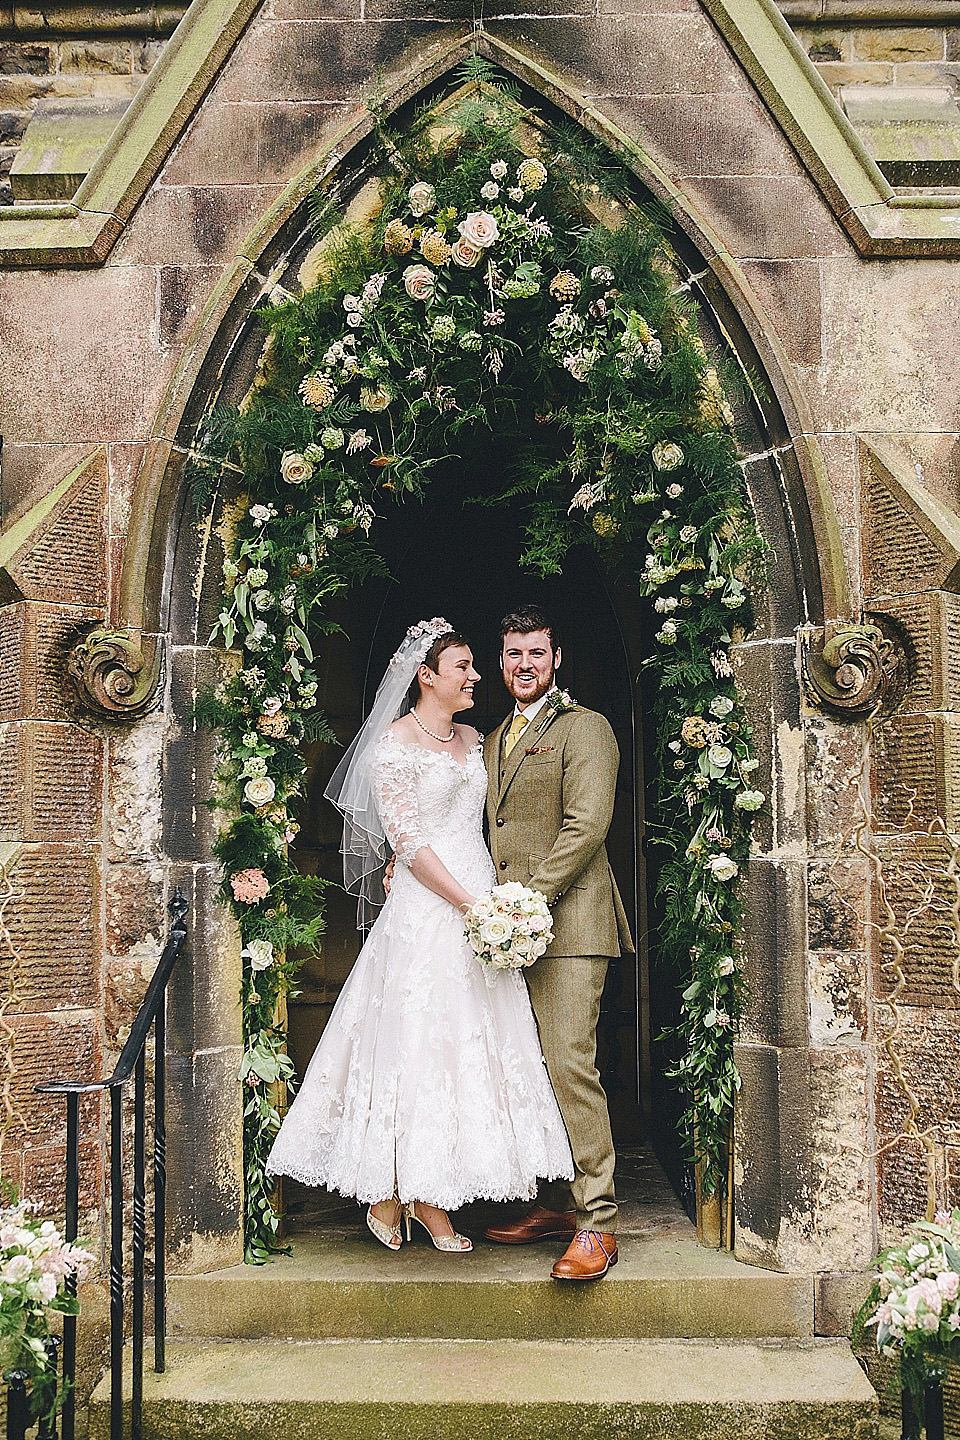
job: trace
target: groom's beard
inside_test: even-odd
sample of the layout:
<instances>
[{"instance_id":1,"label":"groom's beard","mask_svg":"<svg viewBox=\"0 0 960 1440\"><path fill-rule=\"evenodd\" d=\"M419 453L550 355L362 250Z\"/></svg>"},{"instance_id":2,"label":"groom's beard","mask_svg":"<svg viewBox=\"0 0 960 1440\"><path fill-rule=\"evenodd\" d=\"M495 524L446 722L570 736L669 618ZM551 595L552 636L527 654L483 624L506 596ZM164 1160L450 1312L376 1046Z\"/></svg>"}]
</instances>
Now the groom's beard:
<instances>
[{"instance_id":1,"label":"groom's beard","mask_svg":"<svg viewBox=\"0 0 960 1440\"><path fill-rule=\"evenodd\" d=\"M516 678L512 678L506 683L508 691L518 706L526 707L535 703L555 685L555 670L551 668L550 675L532 688L528 687L520 689L515 688Z\"/></svg>"}]
</instances>

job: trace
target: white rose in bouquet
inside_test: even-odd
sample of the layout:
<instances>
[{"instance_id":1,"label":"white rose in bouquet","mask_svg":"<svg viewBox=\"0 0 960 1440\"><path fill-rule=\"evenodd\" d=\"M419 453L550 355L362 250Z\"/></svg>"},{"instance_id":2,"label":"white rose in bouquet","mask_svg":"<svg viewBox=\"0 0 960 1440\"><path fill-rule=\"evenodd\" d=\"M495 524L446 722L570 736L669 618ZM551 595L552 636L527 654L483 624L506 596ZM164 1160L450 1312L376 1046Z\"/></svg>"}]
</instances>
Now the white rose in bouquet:
<instances>
[{"instance_id":1,"label":"white rose in bouquet","mask_svg":"<svg viewBox=\"0 0 960 1440\"><path fill-rule=\"evenodd\" d=\"M465 936L481 963L494 969L517 969L531 964L545 952L552 937L552 920L546 900L542 894L516 882L508 882L483 896L467 911L465 919Z\"/></svg>"},{"instance_id":2,"label":"white rose in bouquet","mask_svg":"<svg viewBox=\"0 0 960 1440\"><path fill-rule=\"evenodd\" d=\"M510 938L512 931L509 920L502 916L494 914L485 919L480 926L479 933L482 940L491 947L497 947Z\"/></svg>"}]
</instances>

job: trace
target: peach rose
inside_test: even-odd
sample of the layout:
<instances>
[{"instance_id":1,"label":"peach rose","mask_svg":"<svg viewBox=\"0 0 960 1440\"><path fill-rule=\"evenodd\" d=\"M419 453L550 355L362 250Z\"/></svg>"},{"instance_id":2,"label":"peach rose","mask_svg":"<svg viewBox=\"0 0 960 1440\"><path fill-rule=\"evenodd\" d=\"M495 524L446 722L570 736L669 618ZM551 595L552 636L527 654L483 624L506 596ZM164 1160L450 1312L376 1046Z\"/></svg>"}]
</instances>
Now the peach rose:
<instances>
[{"instance_id":1,"label":"peach rose","mask_svg":"<svg viewBox=\"0 0 960 1440\"><path fill-rule=\"evenodd\" d=\"M428 266L421 264L416 264L407 267L403 273L403 281L406 291L412 299L426 301L433 295L435 286L435 274Z\"/></svg>"}]
</instances>

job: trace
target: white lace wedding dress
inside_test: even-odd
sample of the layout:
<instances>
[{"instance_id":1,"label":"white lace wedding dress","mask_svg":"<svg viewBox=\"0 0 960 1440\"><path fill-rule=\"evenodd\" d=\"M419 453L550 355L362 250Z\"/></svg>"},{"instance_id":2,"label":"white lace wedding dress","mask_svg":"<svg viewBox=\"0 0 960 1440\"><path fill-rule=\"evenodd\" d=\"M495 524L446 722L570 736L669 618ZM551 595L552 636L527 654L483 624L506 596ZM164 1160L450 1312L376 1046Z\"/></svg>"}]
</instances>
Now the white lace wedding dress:
<instances>
[{"instance_id":1,"label":"white lace wedding dress","mask_svg":"<svg viewBox=\"0 0 960 1440\"><path fill-rule=\"evenodd\" d=\"M570 1178L574 1174L569 1143L545 1067L525 983L517 971L486 973L465 941L459 911L419 883L407 867L420 847L428 844L465 888L479 895L495 883L495 870L480 829L488 781L479 744L462 765L451 755L401 741L389 730L377 745L374 763L378 809L398 861L391 892L344 986L269 1157L268 1169L372 1203L397 1193L402 1201L420 1200L452 1211L474 1199L534 1198L539 1178Z\"/></svg>"}]
</instances>

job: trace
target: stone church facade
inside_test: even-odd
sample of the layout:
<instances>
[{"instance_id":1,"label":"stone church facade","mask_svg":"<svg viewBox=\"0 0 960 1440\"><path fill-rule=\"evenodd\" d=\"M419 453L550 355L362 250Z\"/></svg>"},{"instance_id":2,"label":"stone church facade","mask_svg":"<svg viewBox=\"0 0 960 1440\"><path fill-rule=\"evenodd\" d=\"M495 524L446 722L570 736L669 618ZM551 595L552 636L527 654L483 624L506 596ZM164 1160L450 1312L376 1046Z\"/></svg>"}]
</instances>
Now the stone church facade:
<instances>
[{"instance_id":1,"label":"stone church facade","mask_svg":"<svg viewBox=\"0 0 960 1440\"><path fill-rule=\"evenodd\" d=\"M256 309L300 283L313 248L307 197L320 185L361 206L371 93L401 119L412 104L442 103L463 60L477 50L520 87L525 102L584 127L672 214L677 261L717 340L733 354L753 387L743 409L747 476L761 526L778 555L759 628L734 653L756 726L768 795L747 887L747 1014L737 1045L742 1077L734 1160L736 1256L747 1263L814 1277L817 1333L841 1333L875 1248L929 1207L957 1203L960 922L957 917L960 666L957 338L960 312L960 11L948 0L596 0L480 5L409 0L196 0L187 6L0 6L0 155L8 188L0 208L0 854L6 879L0 900L4 1095L9 1102L1 1171L27 1194L58 1204L64 1140L60 1107L32 1090L46 1079L108 1070L164 941L167 899L179 883L190 897L190 951L171 988L168 1042L172 1112L170 1230L182 1271L212 1269L241 1255L239 948L216 902L209 791L213 745L190 718L197 687L222 675L223 656L208 645L223 558L216 516L193 513L185 476L199 421L212 403L243 396L260 355ZM93 1217L105 1201L104 1136L91 1101L82 1132L83 1211Z\"/></svg>"}]
</instances>

